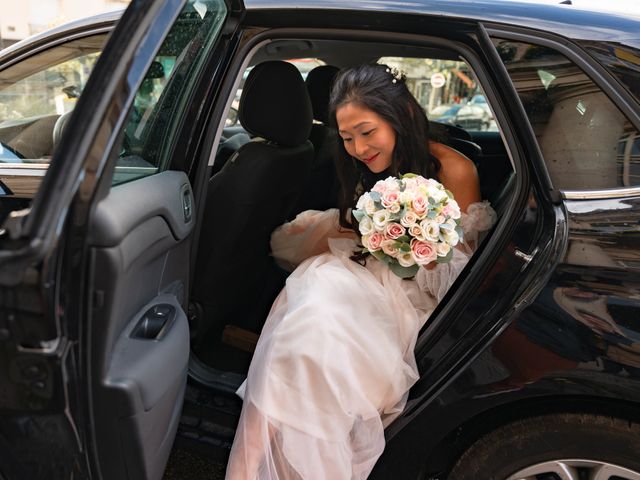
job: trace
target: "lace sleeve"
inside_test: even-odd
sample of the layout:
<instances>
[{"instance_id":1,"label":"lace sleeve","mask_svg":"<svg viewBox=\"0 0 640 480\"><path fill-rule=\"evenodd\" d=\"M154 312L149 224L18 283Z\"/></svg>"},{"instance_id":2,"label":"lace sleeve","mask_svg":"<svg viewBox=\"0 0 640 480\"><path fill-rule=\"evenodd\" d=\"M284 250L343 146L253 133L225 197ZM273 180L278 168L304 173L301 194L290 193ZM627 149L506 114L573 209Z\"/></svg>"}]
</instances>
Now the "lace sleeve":
<instances>
[{"instance_id":1,"label":"lace sleeve","mask_svg":"<svg viewBox=\"0 0 640 480\"><path fill-rule=\"evenodd\" d=\"M355 232L340 227L338 222L339 214L337 209L330 209L325 211L309 210L300 213L294 220L279 227L271 234L271 246L272 254L278 264L283 268L292 272L296 267L306 259L325 252L329 250L328 243L328 238L356 238Z\"/></svg>"},{"instance_id":2,"label":"lace sleeve","mask_svg":"<svg viewBox=\"0 0 640 480\"><path fill-rule=\"evenodd\" d=\"M463 232L463 241L454 249L454 253L450 262L445 264L438 264L432 269L421 268L416 275L415 279L420 289L430 294L439 302L444 296L463 269L488 231L495 223L497 219L496 213L487 201L473 203L467 208L467 212L462 214L461 225Z\"/></svg>"}]
</instances>

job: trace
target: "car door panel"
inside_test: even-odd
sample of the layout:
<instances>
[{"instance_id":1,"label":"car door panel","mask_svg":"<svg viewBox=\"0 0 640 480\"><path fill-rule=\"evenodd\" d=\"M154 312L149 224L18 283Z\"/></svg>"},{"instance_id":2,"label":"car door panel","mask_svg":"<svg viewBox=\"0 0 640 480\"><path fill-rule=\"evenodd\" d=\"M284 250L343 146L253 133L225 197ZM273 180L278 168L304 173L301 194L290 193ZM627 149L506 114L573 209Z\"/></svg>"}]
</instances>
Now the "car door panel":
<instances>
[{"instance_id":1,"label":"car door panel","mask_svg":"<svg viewBox=\"0 0 640 480\"><path fill-rule=\"evenodd\" d=\"M91 225L92 238L89 242L93 299L90 340L92 371L101 373L92 380L97 435L112 441L100 442L96 452L102 472L109 478L161 479L177 427L185 388L189 349L189 330L184 305L189 276L187 257L194 217L191 213L192 195L185 173L169 171L115 187L97 206Z\"/></svg>"}]
</instances>

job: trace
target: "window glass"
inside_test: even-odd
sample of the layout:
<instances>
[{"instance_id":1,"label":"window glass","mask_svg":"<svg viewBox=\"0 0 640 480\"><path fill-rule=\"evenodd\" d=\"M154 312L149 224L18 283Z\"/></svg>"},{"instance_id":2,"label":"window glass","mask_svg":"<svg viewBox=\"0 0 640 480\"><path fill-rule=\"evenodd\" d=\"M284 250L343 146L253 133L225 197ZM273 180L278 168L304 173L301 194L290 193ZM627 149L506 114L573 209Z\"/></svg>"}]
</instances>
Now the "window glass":
<instances>
[{"instance_id":1,"label":"window glass","mask_svg":"<svg viewBox=\"0 0 640 480\"><path fill-rule=\"evenodd\" d=\"M611 73L622 83L631 94L635 97L636 101L640 102L640 51L630 47L611 42L586 42L579 42L585 48Z\"/></svg>"},{"instance_id":2,"label":"window glass","mask_svg":"<svg viewBox=\"0 0 640 480\"><path fill-rule=\"evenodd\" d=\"M32 197L45 173L59 138L60 126L73 108L88 79L90 73L99 55L107 34L101 34L74 40L31 56L0 71L0 181L3 186L0 195L10 195Z\"/></svg>"},{"instance_id":3,"label":"window glass","mask_svg":"<svg viewBox=\"0 0 640 480\"><path fill-rule=\"evenodd\" d=\"M197 78L201 72L206 52L210 51L217 37L227 12L224 0L190 0L181 12L146 74L137 92L125 126L123 138L113 180L114 185L133 180L162 171L169 167L172 147Z\"/></svg>"},{"instance_id":4,"label":"window glass","mask_svg":"<svg viewBox=\"0 0 640 480\"><path fill-rule=\"evenodd\" d=\"M378 62L396 68L406 75L407 86L418 101L425 109L430 120L447 124L456 125L468 131L498 131L497 126L480 85L469 67L465 62L452 60L421 58L391 57L381 57Z\"/></svg>"},{"instance_id":5,"label":"window glass","mask_svg":"<svg viewBox=\"0 0 640 480\"><path fill-rule=\"evenodd\" d=\"M495 39L494 43L510 75L534 130L552 181L556 188L571 190L591 190L640 185L637 149L638 133L628 120L611 101L585 73L568 59L552 49L526 43Z\"/></svg>"}]
</instances>

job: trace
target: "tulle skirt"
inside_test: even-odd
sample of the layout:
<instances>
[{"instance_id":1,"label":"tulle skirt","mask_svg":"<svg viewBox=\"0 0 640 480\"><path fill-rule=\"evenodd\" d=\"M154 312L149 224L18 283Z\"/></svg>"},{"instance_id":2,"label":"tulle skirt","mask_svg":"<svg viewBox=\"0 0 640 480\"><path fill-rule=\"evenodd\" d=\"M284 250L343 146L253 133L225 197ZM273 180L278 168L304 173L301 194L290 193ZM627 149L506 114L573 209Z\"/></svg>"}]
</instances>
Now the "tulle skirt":
<instances>
[{"instance_id":1,"label":"tulle skirt","mask_svg":"<svg viewBox=\"0 0 640 480\"><path fill-rule=\"evenodd\" d=\"M331 238L336 235L350 237L337 230L337 209L324 212L308 211L275 232L272 241L273 255L292 266L298 265L273 305L258 342L246 381L238 391L245 401L227 469L227 478L248 480L329 479L366 479L384 448L384 427L402 412L410 388L418 378L414 350L418 333L437 304L467 263L472 251L468 244L455 249L452 261L429 270L421 268L414 279L400 279L381 262L369 257L364 266L349 259L358 245L354 238ZM477 244L477 231L488 229L495 222L495 212L484 202L470 206L471 215L463 215L465 238Z\"/></svg>"},{"instance_id":2,"label":"tulle skirt","mask_svg":"<svg viewBox=\"0 0 640 480\"><path fill-rule=\"evenodd\" d=\"M413 351L418 332L435 304L434 299L420 290L413 280L400 280L380 262L370 258L365 267L349 259L356 243L347 239L333 239L329 241L331 251L307 260L294 271L273 306L259 340L245 384L239 393L243 395L244 405L227 473L227 479L365 479L384 448L384 425L402 411L409 388L418 379Z\"/></svg>"}]
</instances>

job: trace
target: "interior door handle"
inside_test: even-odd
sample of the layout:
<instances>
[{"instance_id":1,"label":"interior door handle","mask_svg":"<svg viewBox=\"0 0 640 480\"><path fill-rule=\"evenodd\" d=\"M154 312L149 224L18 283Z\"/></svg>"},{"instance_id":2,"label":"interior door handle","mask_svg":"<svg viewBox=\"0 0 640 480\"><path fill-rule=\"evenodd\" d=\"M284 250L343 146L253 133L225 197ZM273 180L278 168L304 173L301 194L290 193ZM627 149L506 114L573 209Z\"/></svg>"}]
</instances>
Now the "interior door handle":
<instances>
[{"instance_id":1,"label":"interior door handle","mask_svg":"<svg viewBox=\"0 0 640 480\"><path fill-rule=\"evenodd\" d=\"M175 310L174 306L167 304L160 304L149 309L138 322L131 333L132 338L151 340L158 340L162 338L171 325L175 317Z\"/></svg>"},{"instance_id":2,"label":"interior door handle","mask_svg":"<svg viewBox=\"0 0 640 480\"><path fill-rule=\"evenodd\" d=\"M188 185L183 185L182 192L182 204L184 219L185 223L189 223L191 221L193 210L192 198L190 189Z\"/></svg>"}]
</instances>

